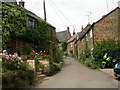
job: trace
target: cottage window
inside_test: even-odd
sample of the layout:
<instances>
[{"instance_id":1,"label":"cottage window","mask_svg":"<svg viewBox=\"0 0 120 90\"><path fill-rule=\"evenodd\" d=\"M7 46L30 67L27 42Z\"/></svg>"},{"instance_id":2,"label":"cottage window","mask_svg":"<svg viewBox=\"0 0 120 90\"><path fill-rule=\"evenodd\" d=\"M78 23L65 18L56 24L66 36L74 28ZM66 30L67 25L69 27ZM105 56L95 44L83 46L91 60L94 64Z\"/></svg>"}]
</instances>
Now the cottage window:
<instances>
[{"instance_id":1,"label":"cottage window","mask_svg":"<svg viewBox=\"0 0 120 90\"><path fill-rule=\"evenodd\" d=\"M35 20L31 18L28 17L27 20L27 25L28 27L32 27L35 28Z\"/></svg>"},{"instance_id":2,"label":"cottage window","mask_svg":"<svg viewBox=\"0 0 120 90\"><path fill-rule=\"evenodd\" d=\"M90 33L90 38L94 37L93 36L93 33L91 28Z\"/></svg>"}]
</instances>

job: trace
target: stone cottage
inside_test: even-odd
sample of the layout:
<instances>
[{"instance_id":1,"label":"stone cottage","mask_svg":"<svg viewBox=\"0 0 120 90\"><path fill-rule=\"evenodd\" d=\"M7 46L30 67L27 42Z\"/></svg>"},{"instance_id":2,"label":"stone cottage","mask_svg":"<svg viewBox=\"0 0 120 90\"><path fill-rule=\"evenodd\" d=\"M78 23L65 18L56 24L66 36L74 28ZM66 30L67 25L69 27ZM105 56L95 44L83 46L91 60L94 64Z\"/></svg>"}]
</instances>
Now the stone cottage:
<instances>
[{"instance_id":1,"label":"stone cottage","mask_svg":"<svg viewBox=\"0 0 120 90\"><path fill-rule=\"evenodd\" d=\"M75 42L75 47L77 48L78 54L79 56L84 50L93 48L93 43L92 39L93 41L93 36L91 30L92 32L92 26L93 25L89 24L84 28L82 26L81 30L82 28L82 31L77 33L77 40Z\"/></svg>"},{"instance_id":2,"label":"stone cottage","mask_svg":"<svg viewBox=\"0 0 120 90\"><path fill-rule=\"evenodd\" d=\"M39 19L43 20L41 18L32 12L28 10L25 8L24 9L25 3L23 0L19 1L19 4L17 4L16 0L2 0L2 2L7 3L10 5L13 4L19 7L20 7L26 12L27 16L26 25L27 27L36 29L37 27L37 20ZM33 46L33 44L19 40L15 41L17 40L10 42L9 41L8 47L12 48L16 48L14 49L12 49L11 53L17 52L16 51L17 48L18 49L22 50L23 46L28 45ZM49 44L51 46L54 46L54 45L59 43L58 42L56 35L56 29L55 31L56 28L47 22L46 21L47 25L47 33L52 36L52 39ZM52 53L52 47L50 48L50 52Z\"/></svg>"},{"instance_id":3,"label":"stone cottage","mask_svg":"<svg viewBox=\"0 0 120 90\"><path fill-rule=\"evenodd\" d=\"M76 55L75 49L76 47L75 46L75 42L77 38L77 34L73 31L73 36L70 37L72 38L68 39L67 44L67 54L70 55Z\"/></svg>"},{"instance_id":4,"label":"stone cottage","mask_svg":"<svg viewBox=\"0 0 120 90\"><path fill-rule=\"evenodd\" d=\"M91 25L89 24L84 28L82 28L82 31L76 34L78 35L77 38L76 42L75 43L76 47L78 48L79 54L83 51L81 50L85 50L86 48L91 49L93 49L94 46L97 42L101 41L110 40L120 41L120 6L116 8L107 14L105 15L100 19L96 22Z\"/></svg>"},{"instance_id":5,"label":"stone cottage","mask_svg":"<svg viewBox=\"0 0 120 90\"><path fill-rule=\"evenodd\" d=\"M94 23L93 30L93 44L95 44L100 41L109 40L110 39L111 40L120 41L120 7L118 7L116 8L106 15L104 15L101 19Z\"/></svg>"},{"instance_id":6,"label":"stone cottage","mask_svg":"<svg viewBox=\"0 0 120 90\"><path fill-rule=\"evenodd\" d=\"M62 42L64 42L68 40L68 38L69 40L71 36L70 31L68 26L67 29L68 30L57 32L56 34L59 44L60 49L62 49Z\"/></svg>"}]
</instances>

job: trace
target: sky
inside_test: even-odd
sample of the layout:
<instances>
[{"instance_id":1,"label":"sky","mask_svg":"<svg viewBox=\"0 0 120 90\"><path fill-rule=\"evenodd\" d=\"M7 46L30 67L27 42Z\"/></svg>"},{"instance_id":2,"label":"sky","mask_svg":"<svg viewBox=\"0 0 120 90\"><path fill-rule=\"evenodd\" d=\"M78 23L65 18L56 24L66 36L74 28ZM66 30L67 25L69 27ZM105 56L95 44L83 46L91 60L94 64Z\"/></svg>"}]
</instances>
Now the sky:
<instances>
[{"instance_id":1,"label":"sky","mask_svg":"<svg viewBox=\"0 0 120 90\"><path fill-rule=\"evenodd\" d=\"M56 27L56 31L62 31L67 29L69 26L71 34L75 29L75 32L80 32L81 30L82 24L84 28L88 23L89 21L92 25L92 23L98 21L104 15L105 15L117 7L118 7L118 1L120 1L120 0L45 0L46 2L46 8L47 18L47 22L51 24L52 26ZM23 0L25 3L25 8L31 11L40 17L44 19L43 2L43 0ZM17 2L19 1L21 0L17 0Z\"/></svg>"}]
</instances>

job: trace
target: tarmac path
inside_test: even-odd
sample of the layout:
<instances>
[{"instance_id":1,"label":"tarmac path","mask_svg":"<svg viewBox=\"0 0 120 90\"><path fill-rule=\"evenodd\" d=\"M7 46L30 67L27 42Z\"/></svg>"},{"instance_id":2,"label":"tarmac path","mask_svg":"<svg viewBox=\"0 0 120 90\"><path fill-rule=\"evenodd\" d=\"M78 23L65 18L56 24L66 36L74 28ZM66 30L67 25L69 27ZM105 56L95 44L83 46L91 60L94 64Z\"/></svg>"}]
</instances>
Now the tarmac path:
<instances>
[{"instance_id":1,"label":"tarmac path","mask_svg":"<svg viewBox=\"0 0 120 90\"><path fill-rule=\"evenodd\" d=\"M70 57L64 57L65 64L64 65L61 71L55 75L50 77L46 77L43 81L43 82L36 85L35 88L118 88L118 81L112 76L99 70L97 70L91 69L87 67Z\"/></svg>"}]
</instances>

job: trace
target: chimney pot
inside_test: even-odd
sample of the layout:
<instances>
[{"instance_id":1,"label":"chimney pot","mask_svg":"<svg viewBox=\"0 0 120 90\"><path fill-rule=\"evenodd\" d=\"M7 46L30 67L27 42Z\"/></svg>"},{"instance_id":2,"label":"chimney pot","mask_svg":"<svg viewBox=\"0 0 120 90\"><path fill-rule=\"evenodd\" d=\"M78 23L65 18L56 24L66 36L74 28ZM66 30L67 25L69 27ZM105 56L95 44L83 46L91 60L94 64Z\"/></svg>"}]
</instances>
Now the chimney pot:
<instances>
[{"instance_id":1,"label":"chimney pot","mask_svg":"<svg viewBox=\"0 0 120 90\"><path fill-rule=\"evenodd\" d=\"M25 3L23 0L21 0L20 2L19 0L19 5L22 7L24 7Z\"/></svg>"},{"instance_id":2,"label":"chimney pot","mask_svg":"<svg viewBox=\"0 0 120 90\"><path fill-rule=\"evenodd\" d=\"M74 36L76 34L74 30L73 33Z\"/></svg>"},{"instance_id":3,"label":"chimney pot","mask_svg":"<svg viewBox=\"0 0 120 90\"><path fill-rule=\"evenodd\" d=\"M69 27L67 27L68 32L69 31Z\"/></svg>"}]
</instances>

